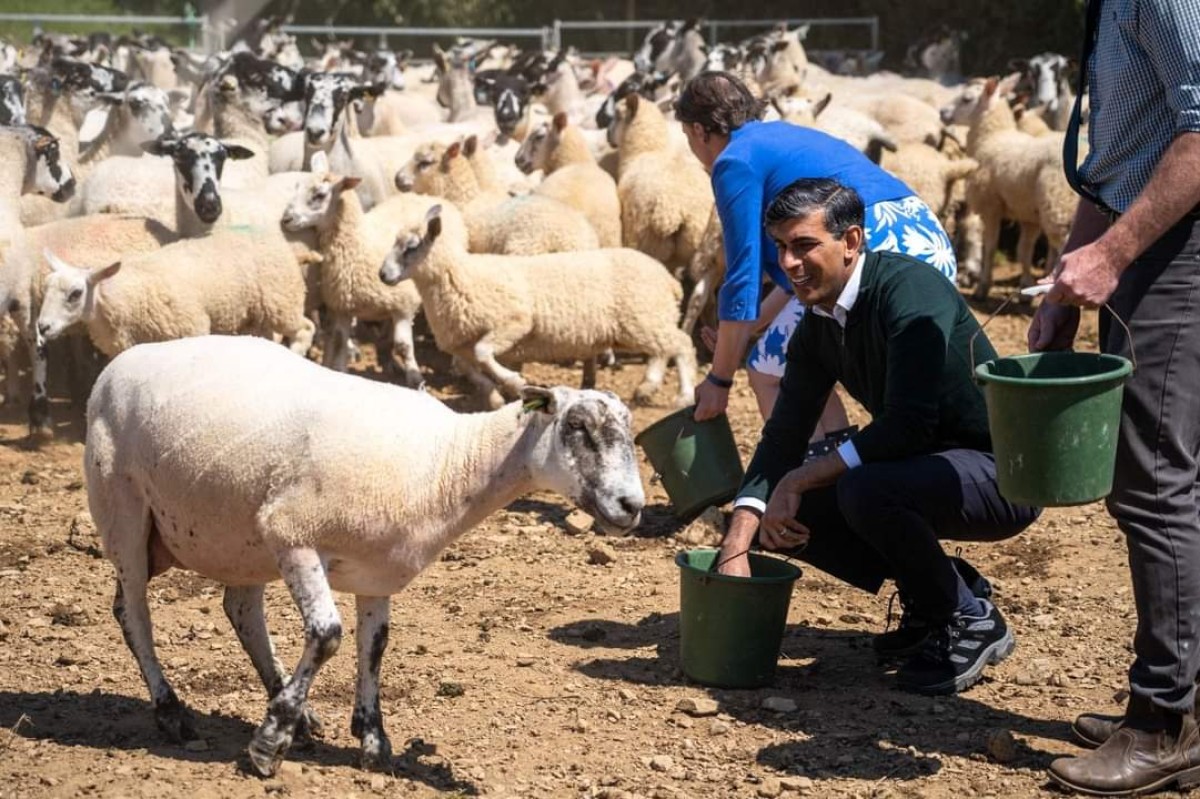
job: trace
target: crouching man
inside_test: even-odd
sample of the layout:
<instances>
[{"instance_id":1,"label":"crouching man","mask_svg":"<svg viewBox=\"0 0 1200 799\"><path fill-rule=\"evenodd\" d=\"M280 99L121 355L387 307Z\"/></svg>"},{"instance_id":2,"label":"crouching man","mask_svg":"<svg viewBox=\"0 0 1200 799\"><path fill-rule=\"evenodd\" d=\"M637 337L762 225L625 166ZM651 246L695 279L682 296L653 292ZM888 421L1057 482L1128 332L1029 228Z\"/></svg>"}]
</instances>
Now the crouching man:
<instances>
[{"instance_id":1,"label":"crouching man","mask_svg":"<svg viewBox=\"0 0 1200 799\"><path fill-rule=\"evenodd\" d=\"M1014 505L999 495L983 394L974 380L970 341L974 336L974 364L996 357L994 349L954 286L924 263L903 254L864 251L864 206L856 191L830 179L802 179L782 191L769 206L764 221L778 249L779 262L808 312L791 338L779 397L748 469L721 552L722 574L749 575L747 555L757 530L762 547L796 556L853 586L875 593L887 578L896 582L905 612L898 629L876 636L874 646L882 660L903 661L896 674L900 688L927 694L949 694L964 690L979 680L986 665L998 663L1014 649L1014 638L999 610L985 598L991 589L973 568L945 554L939 540L994 541L1012 537L1034 522L1041 509ZM872 422L830 454L805 460L806 447L831 389L838 382L872 414Z\"/></svg>"}]
</instances>

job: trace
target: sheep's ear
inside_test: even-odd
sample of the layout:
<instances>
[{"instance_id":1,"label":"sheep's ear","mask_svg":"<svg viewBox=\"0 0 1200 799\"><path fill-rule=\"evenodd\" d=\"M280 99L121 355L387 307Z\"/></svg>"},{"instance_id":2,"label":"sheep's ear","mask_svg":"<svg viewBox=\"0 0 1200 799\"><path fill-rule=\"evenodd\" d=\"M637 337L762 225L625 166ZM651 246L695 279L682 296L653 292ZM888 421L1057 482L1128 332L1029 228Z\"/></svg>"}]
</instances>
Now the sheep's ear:
<instances>
[{"instance_id":1,"label":"sheep's ear","mask_svg":"<svg viewBox=\"0 0 1200 799\"><path fill-rule=\"evenodd\" d=\"M832 99L832 93L830 92L821 100L816 103L813 108L813 113L814 117L819 117L822 112L828 107Z\"/></svg>"},{"instance_id":2,"label":"sheep's ear","mask_svg":"<svg viewBox=\"0 0 1200 799\"><path fill-rule=\"evenodd\" d=\"M143 151L151 155L167 157L172 157L178 148L178 140L172 138L162 137L153 141L143 142L140 146Z\"/></svg>"},{"instance_id":3,"label":"sheep's ear","mask_svg":"<svg viewBox=\"0 0 1200 799\"><path fill-rule=\"evenodd\" d=\"M43 250L43 255L54 272L65 272L76 268L57 257L48 247Z\"/></svg>"},{"instance_id":4,"label":"sheep's ear","mask_svg":"<svg viewBox=\"0 0 1200 799\"><path fill-rule=\"evenodd\" d=\"M123 103L125 98L123 93L115 92L100 92L95 94L95 98L106 104L115 106Z\"/></svg>"},{"instance_id":5,"label":"sheep's ear","mask_svg":"<svg viewBox=\"0 0 1200 799\"><path fill-rule=\"evenodd\" d=\"M802 24L792 31L795 35L798 41L803 41L806 39L811 27L811 24Z\"/></svg>"},{"instance_id":6,"label":"sheep's ear","mask_svg":"<svg viewBox=\"0 0 1200 799\"><path fill-rule=\"evenodd\" d=\"M469 158L473 157L478 148L479 143L477 135L473 134L466 138L463 145L463 155Z\"/></svg>"},{"instance_id":7,"label":"sheep's ear","mask_svg":"<svg viewBox=\"0 0 1200 799\"><path fill-rule=\"evenodd\" d=\"M462 142L456 141L448 147L443 157L443 162L446 162L455 158L459 157L462 151Z\"/></svg>"},{"instance_id":8,"label":"sheep's ear","mask_svg":"<svg viewBox=\"0 0 1200 799\"><path fill-rule=\"evenodd\" d=\"M328 157L325 151L321 150L317 150L312 156L310 160L310 172L314 174L327 174L330 170Z\"/></svg>"},{"instance_id":9,"label":"sheep's ear","mask_svg":"<svg viewBox=\"0 0 1200 799\"><path fill-rule=\"evenodd\" d=\"M553 126L556 132L561 133L567 126L568 122L568 118L565 112L560 111L553 116Z\"/></svg>"},{"instance_id":10,"label":"sheep's ear","mask_svg":"<svg viewBox=\"0 0 1200 799\"><path fill-rule=\"evenodd\" d=\"M440 235L442 231L442 221L441 217L442 207L440 204L436 204L427 211L425 216L426 230L425 240L429 242L436 240Z\"/></svg>"},{"instance_id":11,"label":"sheep's ear","mask_svg":"<svg viewBox=\"0 0 1200 799\"><path fill-rule=\"evenodd\" d=\"M641 97L636 93L631 93L625 97L625 104L627 109L631 116L636 114Z\"/></svg>"},{"instance_id":12,"label":"sheep's ear","mask_svg":"<svg viewBox=\"0 0 1200 799\"><path fill-rule=\"evenodd\" d=\"M355 176L345 176L338 181L337 186L341 191L346 191L353 190L362 183L363 178Z\"/></svg>"},{"instance_id":13,"label":"sheep's ear","mask_svg":"<svg viewBox=\"0 0 1200 799\"><path fill-rule=\"evenodd\" d=\"M89 286L93 286L100 282L111 278L117 274L121 267L121 262L118 261L107 266L96 268L88 272L87 282Z\"/></svg>"},{"instance_id":14,"label":"sheep's ear","mask_svg":"<svg viewBox=\"0 0 1200 799\"><path fill-rule=\"evenodd\" d=\"M984 96L989 97L993 96L996 92L999 81L996 77L989 77L986 81L984 87Z\"/></svg>"},{"instance_id":15,"label":"sheep's ear","mask_svg":"<svg viewBox=\"0 0 1200 799\"><path fill-rule=\"evenodd\" d=\"M554 416L557 412L557 398L553 389L532 385L525 385L520 392L523 409L528 412L538 411Z\"/></svg>"},{"instance_id":16,"label":"sheep's ear","mask_svg":"<svg viewBox=\"0 0 1200 799\"><path fill-rule=\"evenodd\" d=\"M239 145L223 144L227 157L233 160L246 160L254 157L255 153L251 150L245 147Z\"/></svg>"}]
</instances>

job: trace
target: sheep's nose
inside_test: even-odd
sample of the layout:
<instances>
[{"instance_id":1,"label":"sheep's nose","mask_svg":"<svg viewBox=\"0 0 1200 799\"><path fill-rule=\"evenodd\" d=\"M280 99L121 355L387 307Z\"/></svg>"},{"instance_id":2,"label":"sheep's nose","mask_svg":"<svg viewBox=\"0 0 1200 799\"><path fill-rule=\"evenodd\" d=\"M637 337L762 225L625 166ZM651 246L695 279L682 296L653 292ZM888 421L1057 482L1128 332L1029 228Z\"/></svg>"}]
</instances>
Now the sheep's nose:
<instances>
[{"instance_id":1,"label":"sheep's nose","mask_svg":"<svg viewBox=\"0 0 1200 799\"><path fill-rule=\"evenodd\" d=\"M73 176L60 186L60 187L50 198L56 202L64 202L70 199L74 194L76 186L76 180Z\"/></svg>"},{"instance_id":2,"label":"sheep's nose","mask_svg":"<svg viewBox=\"0 0 1200 799\"><path fill-rule=\"evenodd\" d=\"M48 323L42 322L38 322L37 327L38 331L42 338L46 338L50 331L51 327Z\"/></svg>"},{"instance_id":3,"label":"sheep's nose","mask_svg":"<svg viewBox=\"0 0 1200 799\"><path fill-rule=\"evenodd\" d=\"M623 496L618 499L618 504L624 513L631 517L633 517L640 513L644 504L643 500L636 497L628 496Z\"/></svg>"}]
</instances>

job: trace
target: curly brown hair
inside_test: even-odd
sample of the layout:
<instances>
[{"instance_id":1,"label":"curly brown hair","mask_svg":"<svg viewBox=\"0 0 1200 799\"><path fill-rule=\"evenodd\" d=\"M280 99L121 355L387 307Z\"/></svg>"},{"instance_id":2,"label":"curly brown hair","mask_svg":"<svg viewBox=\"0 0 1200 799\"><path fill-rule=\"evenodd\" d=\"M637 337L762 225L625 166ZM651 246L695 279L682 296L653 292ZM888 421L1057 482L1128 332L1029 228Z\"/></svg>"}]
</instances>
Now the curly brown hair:
<instances>
[{"instance_id":1,"label":"curly brown hair","mask_svg":"<svg viewBox=\"0 0 1200 799\"><path fill-rule=\"evenodd\" d=\"M676 120L687 123L698 123L710 134L727 135L749 121L760 119L765 109L765 103L755 97L741 80L728 72L704 72L687 82L675 104Z\"/></svg>"}]
</instances>

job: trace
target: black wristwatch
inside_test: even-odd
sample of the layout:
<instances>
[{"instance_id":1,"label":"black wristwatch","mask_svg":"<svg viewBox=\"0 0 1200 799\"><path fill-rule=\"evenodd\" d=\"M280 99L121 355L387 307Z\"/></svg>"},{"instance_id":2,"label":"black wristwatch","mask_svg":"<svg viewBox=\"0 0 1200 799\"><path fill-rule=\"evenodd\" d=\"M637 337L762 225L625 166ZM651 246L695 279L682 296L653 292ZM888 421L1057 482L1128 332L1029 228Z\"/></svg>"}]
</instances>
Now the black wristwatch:
<instances>
[{"instance_id":1,"label":"black wristwatch","mask_svg":"<svg viewBox=\"0 0 1200 799\"><path fill-rule=\"evenodd\" d=\"M724 389L729 389L733 386L734 382L732 379L727 380L719 377L710 371L705 378L706 381Z\"/></svg>"}]
</instances>

